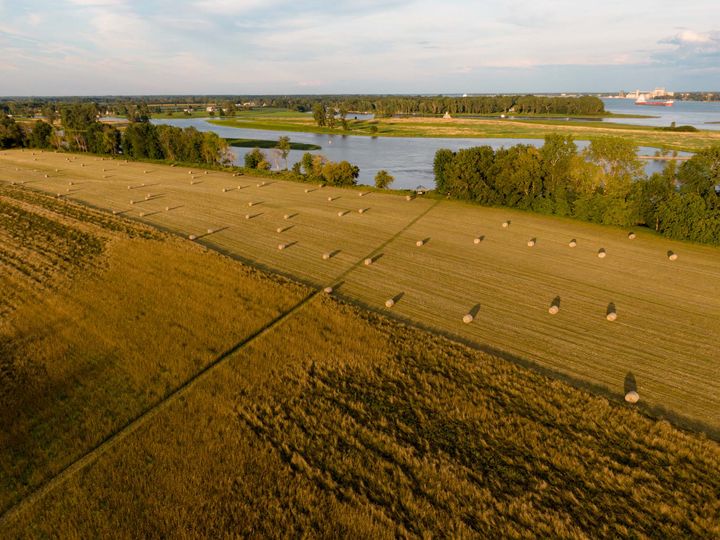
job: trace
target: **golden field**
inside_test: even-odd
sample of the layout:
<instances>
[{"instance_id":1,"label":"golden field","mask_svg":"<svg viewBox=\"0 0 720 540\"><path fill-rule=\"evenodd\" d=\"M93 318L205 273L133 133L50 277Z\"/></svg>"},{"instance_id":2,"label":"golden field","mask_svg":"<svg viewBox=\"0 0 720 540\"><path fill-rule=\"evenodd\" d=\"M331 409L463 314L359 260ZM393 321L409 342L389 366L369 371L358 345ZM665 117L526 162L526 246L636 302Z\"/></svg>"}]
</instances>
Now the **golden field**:
<instances>
[{"instance_id":1,"label":"golden field","mask_svg":"<svg viewBox=\"0 0 720 540\"><path fill-rule=\"evenodd\" d=\"M704 437L679 431L667 422L648 419L631 406L616 403L493 356L340 301L313 289L255 270L188 242L136 223L18 187L0 186L4 290L22 290L0 315L3 426L0 536L14 538L141 538L296 537L559 537L710 537L720 535L720 445Z\"/></svg>"},{"instance_id":2,"label":"golden field","mask_svg":"<svg viewBox=\"0 0 720 540\"><path fill-rule=\"evenodd\" d=\"M403 295L388 313L539 366L578 384L587 383L610 395L623 396L628 375L634 376L643 405L687 423L704 423L711 431L720 428L720 393L717 382L718 358L714 335L720 323L720 249L671 241L639 229L636 240L628 240L626 231L574 221L502 209L483 208L459 202L418 198L410 201L398 195L342 189L204 171L182 168L45 152L7 151L0 154L0 180L25 181L30 186L122 214L186 237L195 234L198 242L257 265L297 278L316 287L339 284L338 294L381 311L387 299ZM610 303L615 306L619 319L610 323L604 318ZM462 324L463 315L480 306L472 324ZM548 306L559 296L560 313L548 315ZM369 256L380 257L368 267L360 263ZM678 261L668 261L668 250L679 254ZM601 247L608 252L603 260L596 256ZM569 239L577 239L577 248L568 248ZM530 238L538 239L534 248L526 245ZM500 224L508 219L511 223L506 230ZM420 248L415 241L430 239Z\"/></svg>"},{"instance_id":3,"label":"golden field","mask_svg":"<svg viewBox=\"0 0 720 540\"><path fill-rule=\"evenodd\" d=\"M0 153L0 179L13 181L109 210L183 236L196 235L196 241L263 268L285 274L316 287L343 284L335 290L345 298L463 340L522 363L529 363L570 381L621 398L629 375L635 378L642 406L682 423L716 433L720 425L720 393L717 382L717 345L720 337L720 249L669 240L639 229L635 240L629 240L625 230L504 209L484 208L460 202L417 198L408 202L403 196L350 189L332 188L203 170L138 163L92 157L17 150ZM617 309L618 320L610 323L604 318L611 303ZM555 298L560 297L560 312L552 317L547 310ZM478 310L471 324L463 324L462 317L474 308ZM391 309L384 308L386 299L398 299ZM369 256L378 258L368 267L361 262ZM668 251L678 253L677 261L668 260ZM601 248L608 253L604 259L596 257ZM571 239L577 239L577 248L568 248ZM526 245L531 238L537 239L534 248ZM507 230L500 224L509 219Z\"/></svg>"}]
</instances>

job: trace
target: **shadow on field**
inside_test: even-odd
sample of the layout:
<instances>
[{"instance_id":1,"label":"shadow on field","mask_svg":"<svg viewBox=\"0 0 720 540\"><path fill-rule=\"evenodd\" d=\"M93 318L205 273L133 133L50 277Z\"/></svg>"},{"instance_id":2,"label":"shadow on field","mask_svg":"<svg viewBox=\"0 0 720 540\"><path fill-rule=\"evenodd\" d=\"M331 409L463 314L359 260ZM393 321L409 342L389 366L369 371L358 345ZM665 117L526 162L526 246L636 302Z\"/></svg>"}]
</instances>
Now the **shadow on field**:
<instances>
[{"instance_id":1,"label":"shadow on field","mask_svg":"<svg viewBox=\"0 0 720 540\"><path fill-rule=\"evenodd\" d=\"M632 372L628 372L625 377L624 382L624 393L626 394L632 391L637 391L637 383L635 377Z\"/></svg>"},{"instance_id":2,"label":"shadow on field","mask_svg":"<svg viewBox=\"0 0 720 540\"><path fill-rule=\"evenodd\" d=\"M478 304L475 304L468 312L473 318L477 317L478 314L481 308L481 306L478 302Z\"/></svg>"},{"instance_id":3,"label":"shadow on field","mask_svg":"<svg viewBox=\"0 0 720 540\"><path fill-rule=\"evenodd\" d=\"M197 239L205 238L206 237L223 231L229 228L226 226L215 229L211 229L213 230L204 234L200 235L197 236Z\"/></svg>"},{"instance_id":4,"label":"shadow on field","mask_svg":"<svg viewBox=\"0 0 720 540\"><path fill-rule=\"evenodd\" d=\"M560 307L561 299L559 295L553 299L551 303L551 307L555 307L559 309Z\"/></svg>"}]
</instances>

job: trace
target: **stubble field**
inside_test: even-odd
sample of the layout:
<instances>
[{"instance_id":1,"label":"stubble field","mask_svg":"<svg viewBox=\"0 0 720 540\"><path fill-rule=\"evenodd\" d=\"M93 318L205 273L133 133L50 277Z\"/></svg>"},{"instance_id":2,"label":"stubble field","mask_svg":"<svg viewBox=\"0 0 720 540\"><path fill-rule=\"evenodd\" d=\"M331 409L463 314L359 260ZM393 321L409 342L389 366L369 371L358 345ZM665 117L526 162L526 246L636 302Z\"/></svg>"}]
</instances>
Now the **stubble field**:
<instances>
[{"instance_id":1,"label":"stubble field","mask_svg":"<svg viewBox=\"0 0 720 540\"><path fill-rule=\"evenodd\" d=\"M1 179L30 182L26 185L117 212L179 234L249 262L299 279L316 288L334 286L338 294L355 302L460 339L618 399L633 385L641 395L641 406L681 423L715 433L720 427L720 395L716 346L720 336L720 249L672 241L638 230L636 239L628 240L628 231L502 209L488 209L458 202L417 198L410 201L399 195L333 188L241 176L183 168L51 153L13 151L0 154ZM547 308L559 301L559 313L550 316ZM618 318L612 323L605 318L613 308ZM471 312L475 319L464 325L463 316ZM668 260L669 251L679 254L676 261ZM605 259L597 256L599 249L607 250ZM396 301L390 309L384 306L388 299ZM578 241L574 249L567 245L571 239ZM368 267L361 261L373 258Z\"/></svg>"}]
</instances>

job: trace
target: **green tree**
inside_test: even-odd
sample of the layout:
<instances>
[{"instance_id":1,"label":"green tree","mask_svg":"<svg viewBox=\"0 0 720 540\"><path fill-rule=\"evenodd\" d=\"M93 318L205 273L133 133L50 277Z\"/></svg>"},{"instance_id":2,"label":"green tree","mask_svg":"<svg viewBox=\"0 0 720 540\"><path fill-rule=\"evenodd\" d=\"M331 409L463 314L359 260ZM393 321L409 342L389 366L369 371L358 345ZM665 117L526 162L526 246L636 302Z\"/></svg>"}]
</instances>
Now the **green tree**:
<instances>
[{"instance_id":1,"label":"green tree","mask_svg":"<svg viewBox=\"0 0 720 540\"><path fill-rule=\"evenodd\" d=\"M287 159L291 149L290 138L287 136L280 136L276 147L285 163L285 168L287 171L288 163Z\"/></svg>"},{"instance_id":2,"label":"green tree","mask_svg":"<svg viewBox=\"0 0 720 540\"><path fill-rule=\"evenodd\" d=\"M384 170L377 171L374 181L375 187L379 189L386 189L394 182L394 177Z\"/></svg>"},{"instance_id":3,"label":"green tree","mask_svg":"<svg viewBox=\"0 0 720 540\"><path fill-rule=\"evenodd\" d=\"M50 124L41 120L37 120L33 126L28 138L28 142L29 146L37 148L49 148L51 145L51 141L54 130Z\"/></svg>"},{"instance_id":4,"label":"green tree","mask_svg":"<svg viewBox=\"0 0 720 540\"><path fill-rule=\"evenodd\" d=\"M447 193L447 168L454 158L454 153L448 149L440 149L436 151L433 165L436 189L438 192L443 194Z\"/></svg>"},{"instance_id":5,"label":"green tree","mask_svg":"<svg viewBox=\"0 0 720 540\"><path fill-rule=\"evenodd\" d=\"M325 106L321 103L317 103L313 105L313 117L318 126L322 127L326 125L326 111Z\"/></svg>"},{"instance_id":6,"label":"green tree","mask_svg":"<svg viewBox=\"0 0 720 540\"><path fill-rule=\"evenodd\" d=\"M245 154L244 159L244 164L246 168L252 169L256 169L267 170L270 166L266 156L259 148L254 148L249 152Z\"/></svg>"},{"instance_id":7,"label":"green tree","mask_svg":"<svg viewBox=\"0 0 720 540\"><path fill-rule=\"evenodd\" d=\"M0 114L0 148L9 148L23 146L23 134L21 129L14 119L4 114Z\"/></svg>"},{"instance_id":8,"label":"green tree","mask_svg":"<svg viewBox=\"0 0 720 540\"><path fill-rule=\"evenodd\" d=\"M328 184L338 186L347 186L356 184L356 180L359 175L359 168L346 161L342 161L337 163L331 162L327 162L322 165L322 177Z\"/></svg>"}]
</instances>

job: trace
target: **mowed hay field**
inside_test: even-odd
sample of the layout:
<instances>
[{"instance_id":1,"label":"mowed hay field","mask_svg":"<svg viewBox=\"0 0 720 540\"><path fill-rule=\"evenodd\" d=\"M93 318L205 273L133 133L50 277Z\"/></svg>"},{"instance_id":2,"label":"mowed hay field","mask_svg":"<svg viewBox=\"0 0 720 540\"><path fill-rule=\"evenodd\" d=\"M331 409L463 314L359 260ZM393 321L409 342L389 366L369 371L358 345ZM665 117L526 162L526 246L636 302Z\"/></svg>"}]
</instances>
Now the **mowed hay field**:
<instances>
[{"instance_id":1,"label":"mowed hay field","mask_svg":"<svg viewBox=\"0 0 720 540\"><path fill-rule=\"evenodd\" d=\"M720 426L720 366L716 345L720 340L720 249L671 241L641 230L632 241L623 230L503 209L488 209L458 202L418 198L407 202L403 196L373 192L360 198L360 190L332 188L221 173L166 166L45 152L7 151L0 154L0 179L29 182L29 186L98 206L185 235L195 235L198 242L320 287L332 284L345 298L452 335L523 362L530 362L579 384L587 384L621 398L629 386L636 385L643 406L689 426L702 424L716 435ZM547 308L559 298L559 313L550 316ZM614 307L618 319L609 323L605 314ZM473 312L473 323L463 324L463 315ZM669 250L679 255L677 261L668 260ZM361 264L366 257L374 257L371 266ZM387 309L384 303L392 297L395 305ZM601 248L606 251L606 258L596 256ZM578 247L567 245L574 238Z\"/></svg>"}]
</instances>

